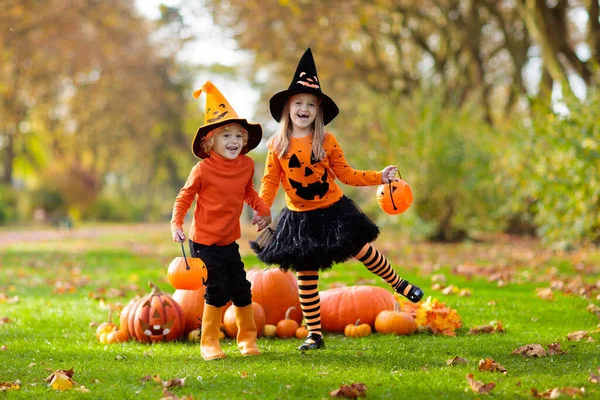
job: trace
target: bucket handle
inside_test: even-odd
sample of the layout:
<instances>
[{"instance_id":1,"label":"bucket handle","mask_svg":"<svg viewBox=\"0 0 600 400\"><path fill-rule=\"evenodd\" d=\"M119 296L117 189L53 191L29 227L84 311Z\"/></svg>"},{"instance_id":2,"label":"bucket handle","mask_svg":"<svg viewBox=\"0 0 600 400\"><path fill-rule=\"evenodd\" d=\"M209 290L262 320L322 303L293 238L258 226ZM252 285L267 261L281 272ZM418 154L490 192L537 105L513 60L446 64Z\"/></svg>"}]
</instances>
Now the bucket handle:
<instances>
[{"instance_id":1,"label":"bucket handle","mask_svg":"<svg viewBox=\"0 0 600 400\"><path fill-rule=\"evenodd\" d=\"M181 246L183 255L186 265L186 270L190 270L191 269L188 263L184 248L183 241L180 242Z\"/></svg>"},{"instance_id":2,"label":"bucket handle","mask_svg":"<svg viewBox=\"0 0 600 400\"><path fill-rule=\"evenodd\" d=\"M395 204L394 199L392 193L392 189L391 185L392 181L391 179L388 184L389 186L389 192L392 204L395 211L397 210L397 206ZM402 176L398 169L397 174L397 176L398 174L401 180L402 178ZM395 181L395 178L394 179Z\"/></svg>"}]
</instances>

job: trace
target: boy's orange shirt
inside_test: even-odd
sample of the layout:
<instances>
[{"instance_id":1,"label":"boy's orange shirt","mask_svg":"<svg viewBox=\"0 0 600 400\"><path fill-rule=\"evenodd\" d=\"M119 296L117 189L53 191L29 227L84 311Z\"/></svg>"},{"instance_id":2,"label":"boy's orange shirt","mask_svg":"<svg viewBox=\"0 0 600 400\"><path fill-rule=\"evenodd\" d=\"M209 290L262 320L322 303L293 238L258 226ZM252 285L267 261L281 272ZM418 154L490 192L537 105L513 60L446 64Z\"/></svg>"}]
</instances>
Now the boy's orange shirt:
<instances>
[{"instance_id":1,"label":"boy's orange shirt","mask_svg":"<svg viewBox=\"0 0 600 400\"><path fill-rule=\"evenodd\" d=\"M354 186L365 186L378 185L382 183L382 171L370 171L356 170L349 166L342 150L334 135L326 133L324 139L324 148L326 155L324 159L316 162L311 160L312 134L301 138L290 138L290 143L287 155L281 158L269 147L265 169L260 191L260 196L268 206L272 205L281 182L284 190L287 208L293 211L308 211L326 207L336 203L343 195L343 191L335 181L336 177L343 183Z\"/></svg>"},{"instance_id":2,"label":"boy's orange shirt","mask_svg":"<svg viewBox=\"0 0 600 400\"><path fill-rule=\"evenodd\" d=\"M174 203L171 225L171 230L182 229L185 216L193 201L196 200L189 236L190 240L205 245L228 245L241 237L240 220L244 202L248 204L251 208L257 211L259 216L270 216L270 210L264 201L260 199L253 185L254 163L250 157L242 154L233 160L229 160L211 151L210 157L202 160L193 167L185 184L180 191Z\"/></svg>"}]
</instances>

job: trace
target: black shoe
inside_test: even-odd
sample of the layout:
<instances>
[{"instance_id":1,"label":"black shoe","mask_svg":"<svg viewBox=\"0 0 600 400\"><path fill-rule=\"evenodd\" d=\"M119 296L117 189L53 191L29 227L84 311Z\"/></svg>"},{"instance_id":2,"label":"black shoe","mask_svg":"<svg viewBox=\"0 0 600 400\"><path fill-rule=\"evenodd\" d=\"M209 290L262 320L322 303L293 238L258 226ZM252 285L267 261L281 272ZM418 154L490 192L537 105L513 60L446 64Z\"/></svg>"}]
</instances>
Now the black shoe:
<instances>
[{"instance_id":1,"label":"black shoe","mask_svg":"<svg viewBox=\"0 0 600 400\"><path fill-rule=\"evenodd\" d=\"M309 334L306 340L298 349L300 351L304 351L323 348L325 347L325 344L322 335L314 334L310 333L312 334ZM309 342L309 339L313 341Z\"/></svg>"},{"instance_id":2,"label":"black shoe","mask_svg":"<svg viewBox=\"0 0 600 400\"><path fill-rule=\"evenodd\" d=\"M414 303L419 302L422 298L424 294L423 290L416 286L411 284L407 280L402 280L395 288L396 292L404 296L409 300ZM406 289L410 285L410 289L405 293Z\"/></svg>"}]
</instances>

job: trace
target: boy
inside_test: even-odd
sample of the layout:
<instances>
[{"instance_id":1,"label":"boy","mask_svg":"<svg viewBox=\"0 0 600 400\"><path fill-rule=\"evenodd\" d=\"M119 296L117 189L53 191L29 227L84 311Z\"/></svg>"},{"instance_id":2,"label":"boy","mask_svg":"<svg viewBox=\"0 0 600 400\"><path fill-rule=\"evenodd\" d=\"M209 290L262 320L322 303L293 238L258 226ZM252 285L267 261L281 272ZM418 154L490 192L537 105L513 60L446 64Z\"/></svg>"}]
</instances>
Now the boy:
<instances>
[{"instance_id":1,"label":"boy","mask_svg":"<svg viewBox=\"0 0 600 400\"><path fill-rule=\"evenodd\" d=\"M252 159L244 154L259 145L263 131L259 124L252 124L238 117L223 95L211 82L207 81L200 90L193 93L197 99L203 91L207 94L205 122L198 130L192 144L192 152L202 160L195 165L174 203L171 225L173 241L184 242L186 238L182 228L184 218L194 199L196 203L189 234L191 254L203 260L208 270L206 285L205 303L202 320L201 355L206 360L225 358L225 353L221 350L218 338L224 306L231 300L236 308L237 336L238 347L243 355L260 355L256 342L257 330L254 322L250 284L246 277L236 241L241 235L239 221L244 203L249 204L256 213L252 221L262 231L271 221L269 207L259 197L253 185L254 164Z\"/></svg>"}]
</instances>

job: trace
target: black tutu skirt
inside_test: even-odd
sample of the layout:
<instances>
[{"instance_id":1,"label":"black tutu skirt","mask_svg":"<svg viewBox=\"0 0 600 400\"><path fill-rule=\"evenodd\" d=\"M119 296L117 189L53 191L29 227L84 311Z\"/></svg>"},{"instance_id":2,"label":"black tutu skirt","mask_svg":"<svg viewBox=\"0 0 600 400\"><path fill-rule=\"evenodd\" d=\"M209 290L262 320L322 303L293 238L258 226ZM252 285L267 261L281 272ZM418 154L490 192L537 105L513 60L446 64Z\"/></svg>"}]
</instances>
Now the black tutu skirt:
<instances>
[{"instance_id":1,"label":"black tutu skirt","mask_svg":"<svg viewBox=\"0 0 600 400\"><path fill-rule=\"evenodd\" d=\"M379 229L371 219L363 213L357 204L344 195L339 201L326 208L303 212L297 212L284 208L271 225L260 234L256 241L251 241L250 245L262 262L270 265L274 264L285 270L301 271L310 270L314 271L330 269L334 264L344 262L358 253L364 245L373 241L379 236Z\"/></svg>"}]
</instances>

